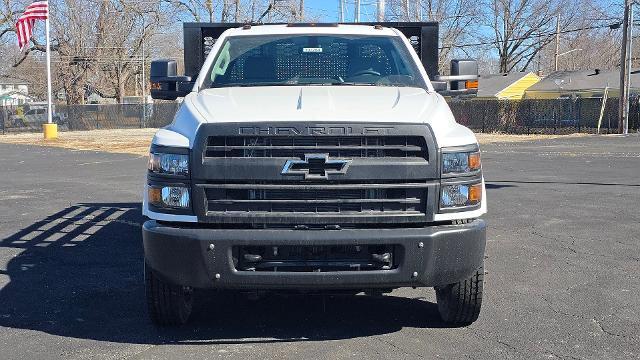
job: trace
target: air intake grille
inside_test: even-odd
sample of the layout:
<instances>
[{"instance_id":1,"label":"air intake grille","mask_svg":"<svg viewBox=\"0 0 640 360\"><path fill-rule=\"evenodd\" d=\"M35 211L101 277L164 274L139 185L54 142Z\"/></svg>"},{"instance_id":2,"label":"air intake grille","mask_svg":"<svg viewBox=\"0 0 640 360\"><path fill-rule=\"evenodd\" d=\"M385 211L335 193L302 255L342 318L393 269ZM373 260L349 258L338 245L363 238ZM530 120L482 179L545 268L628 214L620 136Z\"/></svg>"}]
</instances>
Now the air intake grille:
<instances>
[{"instance_id":1,"label":"air intake grille","mask_svg":"<svg viewBox=\"0 0 640 360\"><path fill-rule=\"evenodd\" d=\"M345 184L335 183L325 184L299 183L279 184L232 184L206 185L204 190L207 207L206 216L225 215L247 216L265 218L278 218L278 222L287 221L297 217L293 223L299 223L300 217L311 217L322 215L349 216L353 217L377 215L382 217L403 215L425 216L427 191L425 184Z\"/></svg>"},{"instance_id":2,"label":"air intake grille","mask_svg":"<svg viewBox=\"0 0 640 360\"><path fill-rule=\"evenodd\" d=\"M415 136L278 136L212 136L208 138L204 157L213 158L272 158L276 157L289 158L304 158L305 154L316 153L329 154L330 157L347 158L387 158L391 157L410 158L423 158L428 160L427 147L424 137Z\"/></svg>"}]
</instances>

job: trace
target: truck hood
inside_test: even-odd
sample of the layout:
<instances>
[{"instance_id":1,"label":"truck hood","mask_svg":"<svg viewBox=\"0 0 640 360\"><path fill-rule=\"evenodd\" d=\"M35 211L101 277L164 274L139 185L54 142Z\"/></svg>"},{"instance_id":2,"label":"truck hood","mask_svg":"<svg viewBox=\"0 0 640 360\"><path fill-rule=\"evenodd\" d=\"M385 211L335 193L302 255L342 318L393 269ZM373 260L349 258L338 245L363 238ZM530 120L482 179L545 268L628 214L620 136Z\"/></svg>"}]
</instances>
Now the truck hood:
<instances>
[{"instance_id":1,"label":"truck hood","mask_svg":"<svg viewBox=\"0 0 640 360\"><path fill-rule=\"evenodd\" d=\"M403 87L353 86L277 86L275 87L243 87L208 89L200 92L192 101L195 108L207 122L296 121L355 121L378 122L403 122L408 123L423 122L429 110L434 108L438 98L422 89Z\"/></svg>"},{"instance_id":2,"label":"truck hood","mask_svg":"<svg viewBox=\"0 0 640 360\"><path fill-rule=\"evenodd\" d=\"M280 121L311 122L346 122L426 123L430 125L439 147L456 146L477 143L473 133L465 127L456 123L448 106L442 96L418 88L361 86L277 86L275 87L242 87L209 89L187 95L172 124L158 132L154 138L154 144L167 146L192 147L198 127L203 123L222 122L276 122Z\"/></svg>"}]
</instances>

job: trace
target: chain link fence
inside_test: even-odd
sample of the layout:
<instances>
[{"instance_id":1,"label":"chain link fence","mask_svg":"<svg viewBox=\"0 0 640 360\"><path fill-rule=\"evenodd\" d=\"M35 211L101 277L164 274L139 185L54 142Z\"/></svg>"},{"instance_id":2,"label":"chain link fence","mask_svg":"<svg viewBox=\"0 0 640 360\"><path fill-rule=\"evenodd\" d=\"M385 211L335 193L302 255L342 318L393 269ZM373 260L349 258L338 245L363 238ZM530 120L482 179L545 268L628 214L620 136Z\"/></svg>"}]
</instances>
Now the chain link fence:
<instances>
[{"instance_id":1,"label":"chain link fence","mask_svg":"<svg viewBox=\"0 0 640 360\"><path fill-rule=\"evenodd\" d=\"M171 123L179 105L176 101L148 104L113 104L69 105L55 105L53 113L53 121L58 124L59 131L76 131L102 129L151 128L163 127ZM46 106L39 105L35 106L24 105L26 106L0 107L0 126L3 133L31 132L42 131L42 124L47 121Z\"/></svg>"},{"instance_id":2,"label":"chain link fence","mask_svg":"<svg viewBox=\"0 0 640 360\"><path fill-rule=\"evenodd\" d=\"M544 100L536 99L514 100L454 99L448 102L452 111L458 122L478 132L499 132L515 134L564 134L580 132L585 133L596 133L599 126L601 134L618 133L618 98L609 98L604 105L602 99L594 98L569 98ZM638 131L640 127L640 98L634 96L630 101L629 131Z\"/></svg>"},{"instance_id":3,"label":"chain link fence","mask_svg":"<svg viewBox=\"0 0 640 360\"><path fill-rule=\"evenodd\" d=\"M449 104L458 122L478 132L499 132L517 134L563 134L579 132L596 133L600 121L600 133L618 133L618 98L609 98L603 108L602 99L590 98L544 100L530 99L520 100L450 99ZM164 102L144 105L140 104L78 105L55 105L54 120L59 126L59 131L71 131L101 129L159 127L170 124L179 105L175 102ZM17 107L0 107L0 126L3 133L41 131L42 124L46 121L46 110L44 106L26 106ZM633 97L630 102L630 112L629 131L638 131L640 127L640 97Z\"/></svg>"}]
</instances>

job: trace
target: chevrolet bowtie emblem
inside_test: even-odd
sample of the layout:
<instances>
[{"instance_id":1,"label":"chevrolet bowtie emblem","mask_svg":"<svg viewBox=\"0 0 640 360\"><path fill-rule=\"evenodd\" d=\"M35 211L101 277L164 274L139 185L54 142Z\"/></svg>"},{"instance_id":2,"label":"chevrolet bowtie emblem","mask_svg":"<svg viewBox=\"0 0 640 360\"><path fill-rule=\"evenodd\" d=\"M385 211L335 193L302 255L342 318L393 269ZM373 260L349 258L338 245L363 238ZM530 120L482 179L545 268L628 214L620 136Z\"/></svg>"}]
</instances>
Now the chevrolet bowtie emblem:
<instances>
[{"instance_id":1,"label":"chevrolet bowtie emblem","mask_svg":"<svg viewBox=\"0 0 640 360\"><path fill-rule=\"evenodd\" d=\"M328 154L305 154L305 159L303 160L297 159L287 160L282 169L282 175L303 175L305 179L328 179L328 175L332 175L345 174L352 160L334 159L330 159Z\"/></svg>"}]
</instances>

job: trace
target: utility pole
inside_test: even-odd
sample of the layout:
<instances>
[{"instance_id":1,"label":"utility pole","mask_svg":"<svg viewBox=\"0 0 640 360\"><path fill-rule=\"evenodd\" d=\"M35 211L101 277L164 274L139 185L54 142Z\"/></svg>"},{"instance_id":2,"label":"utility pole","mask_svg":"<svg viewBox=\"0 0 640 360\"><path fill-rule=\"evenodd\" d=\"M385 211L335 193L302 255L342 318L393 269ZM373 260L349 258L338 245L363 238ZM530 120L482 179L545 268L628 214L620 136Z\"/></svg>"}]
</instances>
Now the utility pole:
<instances>
[{"instance_id":1,"label":"utility pole","mask_svg":"<svg viewBox=\"0 0 640 360\"><path fill-rule=\"evenodd\" d=\"M344 22L344 0L339 0L339 22L342 23Z\"/></svg>"},{"instance_id":2,"label":"utility pole","mask_svg":"<svg viewBox=\"0 0 640 360\"><path fill-rule=\"evenodd\" d=\"M542 46L541 48L540 42L540 38L538 38L538 42L537 61L537 75L540 77L542 77L541 58Z\"/></svg>"},{"instance_id":3,"label":"utility pole","mask_svg":"<svg viewBox=\"0 0 640 360\"><path fill-rule=\"evenodd\" d=\"M422 19L422 11L421 0L415 0L416 22L417 21L421 21Z\"/></svg>"},{"instance_id":4,"label":"utility pole","mask_svg":"<svg viewBox=\"0 0 640 360\"><path fill-rule=\"evenodd\" d=\"M240 16L240 0L235 0L235 5L234 20L237 24L240 20L239 18Z\"/></svg>"},{"instance_id":5,"label":"utility pole","mask_svg":"<svg viewBox=\"0 0 640 360\"><path fill-rule=\"evenodd\" d=\"M560 18L559 14L556 18L556 23L555 44L554 65L554 71L558 71L559 50L560 42Z\"/></svg>"},{"instance_id":6,"label":"utility pole","mask_svg":"<svg viewBox=\"0 0 640 360\"><path fill-rule=\"evenodd\" d=\"M300 0L299 3L299 9L298 13L299 19L302 23L304 20L304 0Z\"/></svg>"},{"instance_id":7,"label":"utility pole","mask_svg":"<svg viewBox=\"0 0 640 360\"><path fill-rule=\"evenodd\" d=\"M358 23L359 21L360 23L360 0L355 0L355 5L354 22Z\"/></svg>"},{"instance_id":8,"label":"utility pole","mask_svg":"<svg viewBox=\"0 0 640 360\"><path fill-rule=\"evenodd\" d=\"M631 95L630 91L631 85L631 73L633 65L633 34L634 22L633 7L634 3L633 0L629 3L629 8L628 43L627 59L628 58L626 69L626 89L625 91L626 101L624 112L625 110L625 117L624 117L622 133L624 134L628 134L629 120L630 97Z\"/></svg>"},{"instance_id":9,"label":"utility pole","mask_svg":"<svg viewBox=\"0 0 640 360\"><path fill-rule=\"evenodd\" d=\"M142 80L142 84L141 88L143 100L142 102L143 110L143 115L142 124L141 128L146 126L146 106L147 102L146 89L146 77L145 64L146 66L145 59L145 48L144 39L143 37L141 46L142 54L142 71L141 69L142 75L141 74Z\"/></svg>"},{"instance_id":10,"label":"utility pole","mask_svg":"<svg viewBox=\"0 0 640 360\"><path fill-rule=\"evenodd\" d=\"M409 12L409 0L403 0L403 4L402 5L403 9L404 21L411 21L411 18Z\"/></svg>"},{"instance_id":11,"label":"utility pole","mask_svg":"<svg viewBox=\"0 0 640 360\"><path fill-rule=\"evenodd\" d=\"M632 15L632 0L625 0L625 6L623 22L623 35L621 51L620 71L619 102L619 118L618 127L619 133L624 134L628 133L629 88L631 57L632 23L631 19Z\"/></svg>"},{"instance_id":12,"label":"utility pole","mask_svg":"<svg viewBox=\"0 0 640 360\"><path fill-rule=\"evenodd\" d=\"M228 22L229 14L229 0L223 0L223 5L221 13L221 22L224 23Z\"/></svg>"},{"instance_id":13,"label":"utility pole","mask_svg":"<svg viewBox=\"0 0 640 360\"><path fill-rule=\"evenodd\" d=\"M377 21L380 22L384 22L385 16L385 0L378 0L377 11Z\"/></svg>"},{"instance_id":14,"label":"utility pole","mask_svg":"<svg viewBox=\"0 0 640 360\"><path fill-rule=\"evenodd\" d=\"M255 20L255 7L256 3L254 2L257 0L252 0L251 7L251 22L252 24Z\"/></svg>"}]
</instances>

